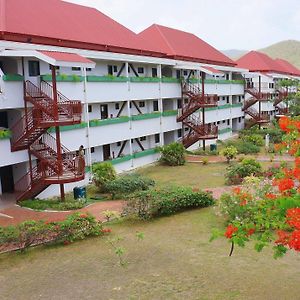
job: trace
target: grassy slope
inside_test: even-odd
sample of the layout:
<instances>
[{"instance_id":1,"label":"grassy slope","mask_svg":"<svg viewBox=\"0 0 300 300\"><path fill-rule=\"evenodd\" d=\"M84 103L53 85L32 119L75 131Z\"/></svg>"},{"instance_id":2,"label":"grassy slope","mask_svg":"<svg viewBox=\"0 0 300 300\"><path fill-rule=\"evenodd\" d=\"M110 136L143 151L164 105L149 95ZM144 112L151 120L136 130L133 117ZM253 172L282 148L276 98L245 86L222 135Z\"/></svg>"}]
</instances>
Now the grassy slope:
<instances>
[{"instance_id":1,"label":"grassy slope","mask_svg":"<svg viewBox=\"0 0 300 300\"><path fill-rule=\"evenodd\" d=\"M171 217L160 218L151 222L138 222L112 225L113 233L124 237L122 244L126 249L126 259L129 263L126 268L119 267L116 256L103 238L95 238L65 246L49 247L45 249L31 249L26 255L8 254L0 256L0 298L17 300L38 299L198 299L217 299L221 300L238 299L298 299L300 291L299 280L299 270L300 256L290 252L284 259L273 260L270 249L257 254L250 245L244 249L237 248L232 258L227 257L230 246L226 240L222 238L211 243L208 242L212 227L222 227L222 221L215 216L211 207L182 213ZM136 242L134 233L138 231L144 232L146 238L142 241Z\"/></svg>"},{"instance_id":2,"label":"grassy slope","mask_svg":"<svg viewBox=\"0 0 300 300\"><path fill-rule=\"evenodd\" d=\"M258 50L264 53L265 53L273 58L281 58L285 59L296 66L296 67L300 68L300 41L292 40L286 40L288 41L283 41L272 45L266 48Z\"/></svg>"}]
</instances>

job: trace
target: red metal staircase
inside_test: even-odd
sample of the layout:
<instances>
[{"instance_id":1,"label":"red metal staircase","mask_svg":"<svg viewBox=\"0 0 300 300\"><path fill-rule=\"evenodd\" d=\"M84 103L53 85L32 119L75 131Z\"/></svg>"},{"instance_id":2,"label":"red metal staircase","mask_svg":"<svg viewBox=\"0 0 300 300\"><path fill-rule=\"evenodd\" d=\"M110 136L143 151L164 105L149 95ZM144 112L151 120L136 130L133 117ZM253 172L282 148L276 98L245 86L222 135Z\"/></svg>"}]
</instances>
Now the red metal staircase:
<instances>
[{"instance_id":1,"label":"red metal staircase","mask_svg":"<svg viewBox=\"0 0 300 300\"><path fill-rule=\"evenodd\" d=\"M273 104L275 108L276 109L278 110L278 114L280 115L284 115L288 113L288 109L289 108L280 106L280 104L288 95L288 91L282 88L277 88L276 91L276 97Z\"/></svg>"},{"instance_id":2,"label":"red metal staircase","mask_svg":"<svg viewBox=\"0 0 300 300\"><path fill-rule=\"evenodd\" d=\"M199 108L217 107L218 95L213 95L203 94L202 91L198 85L191 83L187 80L182 82L182 95L183 105L180 114L177 118L177 122L182 122L183 127L187 127L190 129L184 135L182 139L182 143L186 149L195 143L200 140L212 139L216 139L218 135L218 130L217 126L209 124L203 124L199 117L194 114ZM189 100L186 102L185 100Z\"/></svg>"},{"instance_id":3,"label":"red metal staircase","mask_svg":"<svg viewBox=\"0 0 300 300\"><path fill-rule=\"evenodd\" d=\"M254 88L252 84L247 83L245 87L245 92L251 95L252 97L245 101L242 110L251 117L251 118L245 126L249 128L257 124L262 124L269 123L270 121L270 116L268 115L264 115L260 112L253 108L252 106L258 102L270 100L271 98L271 93L263 93L259 90L255 88Z\"/></svg>"},{"instance_id":4,"label":"red metal staircase","mask_svg":"<svg viewBox=\"0 0 300 300\"><path fill-rule=\"evenodd\" d=\"M81 122L81 115L82 109L80 101L71 101L57 91L56 97L53 97L53 89L51 85L45 82L41 82L41 88L39 88L29 81L25 81L25 99L27 106L24 116L11 128L12 132L11 147L13 151L28 149L30 158L33 156L37 159L30 161L30 169L15 185L15 190L21 192L17 198L18 201L35 197L51 184L61 184L83 180L85 175L84 168L84 158L78 156L62 145L58 146L59 144L54 137L46 132L50 127L77 124ZM56 98L57 102L53 99Z\"/></svg>"}]
</instances>

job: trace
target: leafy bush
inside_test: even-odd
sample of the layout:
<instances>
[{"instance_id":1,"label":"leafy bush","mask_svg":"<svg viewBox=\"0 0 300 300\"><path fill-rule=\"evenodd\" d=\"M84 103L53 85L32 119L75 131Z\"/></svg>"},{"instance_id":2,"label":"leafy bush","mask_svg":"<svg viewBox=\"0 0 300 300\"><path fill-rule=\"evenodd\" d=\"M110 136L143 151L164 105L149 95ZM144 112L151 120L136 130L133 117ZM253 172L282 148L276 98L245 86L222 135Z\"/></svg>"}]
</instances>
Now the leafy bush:
<instances>
[{"instance_id":1,"label":"leafy bush","mask_svg":"<svg viewBox=\"0 0 300 300\"><path fill-rule=\"evenodd\" d=\"M257 146L263 146L264 144L264 140L262 136L258 134L253 134L249 135L244 135L242 138L243 141L246 142L251 143Z\"/></svg>"},{"instance_id":2,"label":"leafy bush","mask_svg":"<svg viewBox=\"0 0 300 300\"><path fill-rule=\"evenodd\" d=\"M188 151L190 155L191 154L203 156L215 156L219 154L220 153L216 150L209 150L205 151L203 149L199 149L192 151Z\"/></svg>"},{"instance_id":3,"label":"leafy bush","mask_svg":"<svg viewBox=\"0 0 300 300\"><path fill-rule=\"evenodd\" d=\"M262 168L261 164L254 159L249 158L251 159L245 159L240 163L238 163L228 167L225 174L226 184L229 185L240 184L243 180L246 177L252 175L256 176L260 176L262 173Z\"/></svg>"},{"instance_id":4,"label":"leafy bush","mask_svg":"<svg viewBox=\"0 0 300 300\"><path fill-rule=\"evenodd\" d=\"M104 191L110 193L115 197L115 195L120 194L129 194L138 191L142 190L146 190L150 187L155 185L155 181L149 178L141 176L137 174L130 174L132 175L127 175L121 176L117 178L116 179L106 183L103 188Z\"/></svg>"},{"instance_id":5,"label":"leafy bush","mask_svg":"<svg viewBox=\"0 0 300 300\"><path fill-rule=\"evenodd\" d=\"M72 242L79 239L83 239L88 236L94 236L102 234L102 225L96 221L95 217L91 215L83 213L76 213L68 216L65 221L57 222L32 221L26 221L15 226L0 227L0 251L4 249L20 249L22 253L29 247L33 245L62 242L64 243L68 242Z\"/></svg>"},{"instance_id":6,"label":"leafy bush","mask_svg":"<svg viewBox=\"0 0 300 300\"><path fill-rule=\"evenodd\" d=\"M148 219L164 215L169 215L187 209L198 207L206 207L214 204L214 200L211 193L202 191L193 192L192 188L188 187L170 187L172 188L156 189L152 189L145 191L139 192L134 194L128 199L126 208L125 209L125 214L134 215L141 219Z\"/></svg>"},{"instance_id":7,"label":"leafy bush","mask_svg":"<svg viewBox=\"0 0 300 300\"><path fill-rule=\"evenodd\" d=\"M116 172L113 166L110 162L102 162L93 165L93 179L96 186L102 191L105 184L106 184L111 181L116 179Z\"/></svg>"},{"instance_id":8,"label":"leafy bush","mask_svg":"<svg viewBox=\"0 0 300 300\"><path fill-rule=\"evenodd\" d=\"M175 142L170 144L159 148L161 155L160 161L165 164L172 166L184 165L185 163L185 159L184 155L185 153L185 149L183 145Z\"/></svg>"},{"instance_id":9,"label":"leafy bush","mask_svg":"<svg viewBox=\"0 0 300 300\"><path fill-rule=\"evenodd\" d=\"M252 135L260 135L263 139L265 136L265 135L269 134L270 138L270 142L275 143L279 143L282 141L283 133L277 125L276 123L276 126L272 128L263 129L259 129L259 127L257 126L255 126L250 129L246 129L239 132L239 136L242 138L243 136Z\"/></svg>"},{"instance_id":10,"label":"leafy bush","mask_svg":"<svg viewBox=\"0 0 300 300\"><path fill-rule=\"evenodd\" d=\"M233 146L229 146L222 150L222 155L226 158L228 163L230 162L230 160L234 159L238 153L237 149Z\"/></svg>"}]
</instances>

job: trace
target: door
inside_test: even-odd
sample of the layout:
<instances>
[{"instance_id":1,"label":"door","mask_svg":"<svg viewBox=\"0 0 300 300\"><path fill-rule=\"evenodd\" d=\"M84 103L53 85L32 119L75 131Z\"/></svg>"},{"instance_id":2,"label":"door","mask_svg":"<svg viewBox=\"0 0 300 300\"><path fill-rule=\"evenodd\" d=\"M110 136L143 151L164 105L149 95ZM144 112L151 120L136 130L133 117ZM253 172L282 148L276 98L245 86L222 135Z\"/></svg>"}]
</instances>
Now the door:
<instances>
[{"instance_id":1,"label":"door","mask_svg":"<svg viewBox=\"0 0 300 300\"><path fill-rule=\"evenodd\" d=\"M8 122L7 113L6 111L2 111L2 113L0 110L0 127L8 128Z\"/></svg>"},{"instance_id":2,"label":"door","mask_svg":"<svg viewBox=\"0 0 300 300\"><path fill-rule=\"evenodd\" d=\"M108 105L106 104L102 104L101 106L100 104L100 109L101 119L107 119L108 117Z\"/></svg>"},{"instance_id":3,"label":"door","mask_svg":"<svg viewBox=\"0 0 300 300\"><path fill-rule=\"evenodd\" d=\"M14 186L13 173L12 166L6 166L0 168L0 177L1 181L2 193L10 193L14 192Z\"/></svg>"},{"instance_id":4,"label":"door","mask_svg":"<svg viewBox=\"0 0 300 300\"><path fill-rule=\"evenodd\" d=\"M103 145L103 158L104 162L105 160L109 160L111 157L110 149L110 145L109 144L107 145Z\"/></svg>"}]
</instances>

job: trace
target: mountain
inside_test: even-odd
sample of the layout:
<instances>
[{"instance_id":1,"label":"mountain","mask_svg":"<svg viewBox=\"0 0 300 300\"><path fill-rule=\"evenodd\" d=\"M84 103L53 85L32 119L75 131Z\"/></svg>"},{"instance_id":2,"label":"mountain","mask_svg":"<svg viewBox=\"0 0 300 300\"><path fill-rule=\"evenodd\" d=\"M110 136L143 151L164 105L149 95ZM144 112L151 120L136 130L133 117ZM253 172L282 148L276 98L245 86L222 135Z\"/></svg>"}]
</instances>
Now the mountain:
<instances>
[{"instance_id":1,"label":"mountain","mask_svg":"<svg viewBox=\"0 0 300 300\"><path fill-rule=\"evenodd\" d=\"M248 50L242 50L234 49L231 49L227 50L221 50L222 53L234 60L238 59L239 58L248 52Z\"/></svg>"},{"instance_id":2,"label":"mountain","mask_svg":"<svg viewBox=\"0 0 300 300\"><path fill-rule=\"evenodd\" d=\"M281 58L286 60L293 64L298 68L300 68L300 41L294 40L285 40L287 41L282 41L265 48L257 50L264 53L268 55L273 58Z\"/></svg>"}]
</instances>

